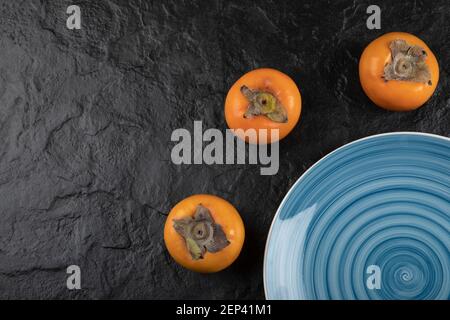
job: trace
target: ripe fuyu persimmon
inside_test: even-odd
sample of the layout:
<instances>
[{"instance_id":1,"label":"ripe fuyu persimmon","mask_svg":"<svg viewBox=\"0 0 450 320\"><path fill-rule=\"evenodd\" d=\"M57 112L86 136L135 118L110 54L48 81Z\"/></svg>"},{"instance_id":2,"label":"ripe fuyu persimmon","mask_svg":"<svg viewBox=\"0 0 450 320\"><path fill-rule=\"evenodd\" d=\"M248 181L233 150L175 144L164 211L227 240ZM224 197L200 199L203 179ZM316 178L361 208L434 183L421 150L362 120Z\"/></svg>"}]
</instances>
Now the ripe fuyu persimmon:
<instances>
[{"instance_id":1,"label":"ripe fuyu persimmon","mask_svg":"<svg viewBox=\"0 0 450 320\"><path fill-rule=\"evenodd\" d=\"M439 78L439 67L436 58L431 50L422 40L411 34L400 32L392 32L384 35L371 42L362 53L359 64L359 74L362 87L369 98L377 105L388 110L397 111L407 111L416 109L423 105L432 95L436 88Z\"/></svg>"},{"instance_id":2,"label":"ripe fuyu persimmon","mask_svg":"<svg viewBox=\"0 0 450 320\"><path fill-rule=\"evenodd\" d=\"M225 117L229 128L234 130L239 129L243 131L250 129L254 129L259 132L259 130L263 129L267 130L268 136L266 141L249 141L239 130L235 131L237 136L249 142L264 143L272 143L277 141L271 141L271 130L278 129L278 140L282 139L290 133L299 120L301 112L301 97L299 89L293 80L285 74L276 70L267 68L263 68L248 72L235 82L228 92L225 103Z\"/></svg>"},{"instance_id":3,"label":"ripe fuyu persimmon","mask_svg":"<svg viewBox=\"0 0 450 320\"><path fill-rule=\"evenodd\" d=\"M164 240L169 253L177 263L190 270L203 273L210 273L219 271L231 265L239 255L243 245L245 236L244 224L237 210L228 202L216 196L204 194L190 196L174 206L167 218L164 229Z\"/></svg>"}]
</instances>

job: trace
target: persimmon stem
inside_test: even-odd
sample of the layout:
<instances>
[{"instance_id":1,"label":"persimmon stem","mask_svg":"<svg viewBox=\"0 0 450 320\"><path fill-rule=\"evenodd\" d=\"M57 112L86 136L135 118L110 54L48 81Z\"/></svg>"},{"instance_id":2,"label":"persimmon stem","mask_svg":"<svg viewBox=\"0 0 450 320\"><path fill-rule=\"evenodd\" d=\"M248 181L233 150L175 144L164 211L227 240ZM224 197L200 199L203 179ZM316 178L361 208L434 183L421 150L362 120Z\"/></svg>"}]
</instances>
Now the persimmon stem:
<instances>
[{"instance_id":1,"label":"persimmon stem","mask_svg":"<svg viewBox=\"0 0 450 320\"><path fill-rule=\"evenodd\" d=\"M405 41L401 39L397 39L390 43L390 48L392 57L391 62L385 65L383 77L385 81L395 80L400 81L406 81L432 84L430 71L425 61L427 54L425 50L419 46L415 45L410 45Z\"/></svg>"},{"instance_id":2,"label":"persimmon stem","mask_svg":"<svg viewBox=\"0 0 450 320\"><path fill-rule=\"evenodd\" d=\"M272 93L264 91L256 90L251 90L246 86L242 86L240 89L242 94L246 97L249 102L248 108L244 115L244 118L251 118L255 116L262 115L267 117L274 122L285 123L288 121L287 113L284 107L281 103Z\"/></svg>"},{"instance_id":3,"label":"persimmon stem","mask_svg":"<svg viewBox=\"0 0 450 320\"><path fill-rule=\"evenodd\" d=\"M221 226L215 223L209 210L201 204L199 204L196 209L194 216L176 220L173 220L174 224L173 225L176 231L185 239L187 248L192 258L195 260L203 259L205 254L207 251L213 253L218 252L230 244Z\"/></svg>"}]
</instances>

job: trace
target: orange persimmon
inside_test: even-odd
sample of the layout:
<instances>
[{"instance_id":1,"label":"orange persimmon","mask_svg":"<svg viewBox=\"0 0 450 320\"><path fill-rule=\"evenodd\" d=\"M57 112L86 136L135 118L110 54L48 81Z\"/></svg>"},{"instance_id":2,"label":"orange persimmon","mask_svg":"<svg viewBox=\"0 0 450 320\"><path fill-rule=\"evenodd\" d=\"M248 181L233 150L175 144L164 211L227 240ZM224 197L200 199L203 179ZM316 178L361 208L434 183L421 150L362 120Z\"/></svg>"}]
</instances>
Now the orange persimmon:
<instances>
[{"instance_id":1,"label":"orange persimmon","mask_svg":"<svg viewBox=\"0 0 450 320\"><path fill-rule=\"evenodd\" d=\"M203 273L210 273L219 271L231 265L239 255L243 245L245 236L244 224L237 210L227 201L216 196L204 194L190 196L173 207L167 218L164 229L164 240L169 253L177 263L190 270Z\"/></svg>"},{"instance_id":2,"label":"orange persimmon","mask_svg":"<svg viewBox=\"0 0 450 320\"><path fill-rule=\"evenodd\" d=\"M301 96L298 88L293 80L285 74L277 70L266 68L251 71L242 76L230 89L226 98L225 105L225 117L229 128L235 130L235 134L242 139L248 142L255 143L272 143L282 139L290 133L299 120L301 111ZM243 133L250 129L254 129L257 135L256 140L252 141L248 136ZM266 129L267 135L267 141L260 139L261 129ZM278 129L278 138L271 139L271 133L273 129Z\"/></svg>"},{"instance_id":3,"label":"orange persimmon","mask_svg":"<svg viewBox=\"0 0 450 320\"><path fill-rule=\"evenodd\" d=\"M362 87L369 98L378 106L393 111L407 111L416 109L423 105L432 95L436 88L439 78L439 67L436 58L431 50L422 40L411 34L400 32L393 32L385 34L371 42L362 53L359 64L359 74Z\"/></svg>"}]
</instances>

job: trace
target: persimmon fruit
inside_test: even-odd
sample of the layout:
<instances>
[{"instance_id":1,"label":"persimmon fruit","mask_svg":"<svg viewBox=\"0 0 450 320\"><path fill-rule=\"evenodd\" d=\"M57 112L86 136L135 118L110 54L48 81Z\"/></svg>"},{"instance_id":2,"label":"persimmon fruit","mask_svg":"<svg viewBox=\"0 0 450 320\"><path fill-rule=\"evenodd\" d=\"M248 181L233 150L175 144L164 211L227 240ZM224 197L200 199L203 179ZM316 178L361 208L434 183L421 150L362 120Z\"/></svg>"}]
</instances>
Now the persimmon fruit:
<instances>
[{"instance_id":1,"label":"persimmon fruit","mask_svg":"<svg viewBox=\"0 0 450 320\"><path fill-rule=\"evenodd\" d=\"M225 103L225 118L229 128L235 130L235 134L240 138L251 143L272 143L282 139L288 135L293 129L299 120L301 112L301 94L295 82L287 75L277 70L268 68L261 68L248 72L235 82L228 92ZM252 141L244 133L250 129L254 129L257 134L256 140ZM272 138L272 130L278 130L278 138ZM267 132L267 139L260 139L262 133ZM265 132L260 130L265 128Z\"/></svg>"},{"instance_id":2,"label":"persimmon fruit","mask_svg":"<svg viewBox=\"0 0 450 320\"><path fill-rule=\"evenodd\" d=\"M423 105L433 95L439 80L439 68L437 60L430 48L419 38L411 34L400 32L394 32L385 34L371 42L362 53L359 64L359 73L361 85L368 97L377 105L390 111L408 111L416 109Z\"/></svg>"},{"instance_id":3,"label":"persimmon fruit","mask_svg":"<svg viewBox=\"0 0 450 320\"><path fill-rule=\"evenodd\" d=\"M167 217L164 229L164 241L169 252L176 262L188 269L202 273L213 273L224 269L233 263L240 254L245 238L245 231L243 222L238 212L228 201L216 196L204 194L189 196L174 206Z\"/></svg>"}]
</instances>

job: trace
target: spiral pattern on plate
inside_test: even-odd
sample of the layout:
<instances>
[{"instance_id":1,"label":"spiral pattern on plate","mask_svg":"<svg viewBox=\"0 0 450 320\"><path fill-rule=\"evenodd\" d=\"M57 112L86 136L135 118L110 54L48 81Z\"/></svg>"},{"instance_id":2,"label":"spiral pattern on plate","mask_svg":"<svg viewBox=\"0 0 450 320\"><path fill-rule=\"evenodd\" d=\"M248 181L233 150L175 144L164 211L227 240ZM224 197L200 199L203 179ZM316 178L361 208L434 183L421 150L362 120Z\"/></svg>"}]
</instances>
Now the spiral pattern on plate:
<instances>
[{"instance_id":1,"label":"spiral pattern on plate","mask_svg":"<svg viewBox=\"0 0 450 320\"><path fill-rule=\"evenodd\" d=\"M394 133L369 137L349 144L336 150L318 162L300 178L285 197L274 219L267 243L264 267L264 281L267 299L450 299L450 139L426 134Z\"/></svg>"}]
</instances>

